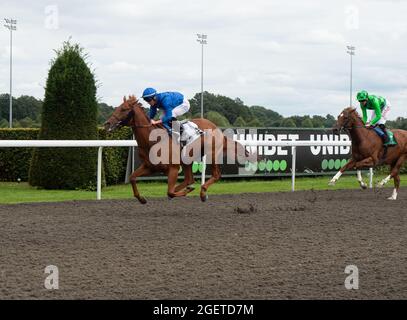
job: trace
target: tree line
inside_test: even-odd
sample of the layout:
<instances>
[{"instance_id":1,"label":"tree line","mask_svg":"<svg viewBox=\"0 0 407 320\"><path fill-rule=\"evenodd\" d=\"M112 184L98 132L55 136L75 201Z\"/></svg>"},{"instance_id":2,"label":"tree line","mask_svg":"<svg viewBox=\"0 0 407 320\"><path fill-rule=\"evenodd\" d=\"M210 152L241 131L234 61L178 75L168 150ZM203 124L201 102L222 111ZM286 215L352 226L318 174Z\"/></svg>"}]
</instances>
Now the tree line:
<instances>
[{"instance_id":1,"label":"tree line","mask_svg":"<svg viewBox=\"0 0 407 320\"><path fill-rule=\"evenodd\" d=\"M41 128L41 116L43 105L43 101L31 96L23 95L17 98L13 97L13 128ZM0 128L5 128L9 127L9 94L0 94ZM98 103L98 113L97 120L99 125L103 124L110 116L115 108L105 103Z\"/></svg>"},{"instance_id":2,"label":"tree line","mask_svg":"<svg viewBox=\"0 0 407 320\"><path fill-rule=\"evenodd\" d=\"M261 106L248 106L239 98L231 99L233 98L207 92L204 92L204 117L210 120L220 127L262 127L315 128L331 128L334 124L337 118L329 114L325 116L316 115L312 116L308 115L302 116L297 115L286 117L268 108ZM18 128L39 128L41 125L41 113L43 101L31 96L24 95L17 98L13 98L13 127ZM5 128L9 126L9 94L0 94L0 128ZM182 118L193 118L200 117L201 103L201 94L197 93L190 101L191 105L191 110ZM115 108L105 103L98 103L98 112L97 121L99 125L103 124L109 117ZM386 122L389 128L398 128L407 130L407 118L399 117L395 120Z\"/></svg>"}]
</instances>

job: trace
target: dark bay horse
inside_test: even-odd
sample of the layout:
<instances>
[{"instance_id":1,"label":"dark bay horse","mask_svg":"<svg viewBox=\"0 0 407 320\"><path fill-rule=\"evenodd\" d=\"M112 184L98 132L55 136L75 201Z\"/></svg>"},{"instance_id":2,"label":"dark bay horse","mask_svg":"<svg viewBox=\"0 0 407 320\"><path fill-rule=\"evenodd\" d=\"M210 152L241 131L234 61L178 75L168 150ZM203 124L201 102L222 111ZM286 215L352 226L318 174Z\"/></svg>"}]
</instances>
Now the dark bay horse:
<instances>
[{"instance_id":1,"label":"dark bay horse","mask_svg":"<svg viewBox=\"0 0 407 320\"><path fill-rule=\"evenodd\" d=\"M180 149L179 144L175 144L162 125L152 125L141 103L137 100L135 96L129 96L129 99L123 98L123 103L117 107L111 116L104 125L106 131L110 132L122 126L126 125L131 127L138 145L139 156L142 161L141 165L133 172L130 178L134 196L143 204L147 202L145 198L141 196L138 190L136 181L138 177L147 176L156 172L162 172L168 175L168 187L167 194L169 198L184 196L195 189L191 186L195 183L192 170L192 162L188 163L181 160ZM228 152L232 149L240 164L252 155L248 153L243 146L224 136L221 130L217 128L215 124L206 119L191 119L205 134L194 141L195 145L200 151L200 155L205 153L209 157L208 162L211 166L212 176L201 186L200 197L202 201L206 201L208 187L219 180L221 176L219 161L219 157ZM168 163L156 163L151 157L151 151L157 146L159 142L169 147L160 149L157 154L162 157L168 159ZM164 134L160 135L162 139L158 142L150 140L154 133L161 130ZM180 167L181 165L184 173L184 181L176 186ZM194 150L190 148L189 155L192 155Z\"/></svg>"},{"instance_id":2,"label":"dark bay horse","mask_svg":"<svg viewBox=\"0 0 407 320\"><path fill-rule=\"evenodd\" d=\"M407 130L392 130L398 145L388 147L385 151L381 138L376 134L374 130L366 128L361 118L357 113L355 108L349 107L344 109L338 117L337 122L334 128L334 131L346 130L350 134L352 145L352 157L330 181L330 185L334 185L344 171L351 169L361 170L362 168L373 167L384 164L389 165L391 169L391 174L377 184L377 187L383 187L392 177L394 180L394 189L391 197L387 198L390 200L396 200L399 191L400 183L399 171L403 164L407 158ZM358 179L363 188L364 186L360 172L358 170Z\"/></svg>"}]
</instances>

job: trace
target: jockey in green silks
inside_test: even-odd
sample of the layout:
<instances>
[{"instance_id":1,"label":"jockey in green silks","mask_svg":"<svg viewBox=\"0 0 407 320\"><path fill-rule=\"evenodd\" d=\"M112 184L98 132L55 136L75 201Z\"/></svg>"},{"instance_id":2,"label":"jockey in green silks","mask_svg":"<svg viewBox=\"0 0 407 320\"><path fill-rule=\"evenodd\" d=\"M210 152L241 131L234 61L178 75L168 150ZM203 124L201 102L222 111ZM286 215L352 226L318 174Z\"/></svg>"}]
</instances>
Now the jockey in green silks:
<instances>
[{"instance_id":1,"label":"jockey in green silks","mask_svg":"<svg viewBox=\"0 0 407 320\"><path fill-rule=\"evenodd\" d=\"M363 121L366 127L373 127L377 126L385 133L381 137L385 146L391 145L395 144L394 140L389 138L389 135L386 129L385 124L387 120L388 115L391 109L391 104L384 98L380 96L370 95L367 91L363 90L357 93L357 99L360 103L360 106L362 110L363 117ZM367 110L372 110L372 116L368 122Z\"/></svg>"}]
</instances>

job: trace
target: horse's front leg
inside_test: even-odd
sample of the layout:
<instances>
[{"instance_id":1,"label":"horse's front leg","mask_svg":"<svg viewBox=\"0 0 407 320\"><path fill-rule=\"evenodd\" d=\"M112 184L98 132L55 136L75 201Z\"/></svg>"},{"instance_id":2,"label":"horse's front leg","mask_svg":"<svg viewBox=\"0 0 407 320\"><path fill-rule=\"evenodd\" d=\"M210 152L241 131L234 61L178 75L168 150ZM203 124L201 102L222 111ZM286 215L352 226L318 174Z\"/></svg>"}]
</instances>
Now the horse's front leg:
<instances>
[{"instance_id":1,"label":"horse's front leg","mask_svg":"<svg viewBox=\"0 0 407 320\"><path fill-rule=\"evenodd\" d=\"M169 166L168 175L168 189L167 194L169 198L184 196L188 193L185 191L176 191L176 183L178 178L179 166L180 165L175 165L173 164Z\"/></svg>"},{"instance_id":2,"label":"horse's front leg","mask_svg":"<svg viewBox=\"0 0 407 320\"><path fill-rule=\"evenodd\" d=\"M342 175L344 171L348 170L354 167L356 163L356 161L352 159L350 159L338 172L330 181L329 184L330 186L334 186L335 184L339 179Z\"/></svg>"},{"instance_id":3,"label":"horse's front leg","mask_svg":"<svg viewBox=\"0 0 407 320\"><path fill-rule=\"evenodd\" d=\"M143 164L141 164L132 174L130 177L130 181L132 186L134 197L136 197L139 201L140 203L144 204L147 202L145 198L141 196L138 190L137 185L137 178L141 176L145 176L151 174L151 169Z\"/></svg>"}]
</instances>

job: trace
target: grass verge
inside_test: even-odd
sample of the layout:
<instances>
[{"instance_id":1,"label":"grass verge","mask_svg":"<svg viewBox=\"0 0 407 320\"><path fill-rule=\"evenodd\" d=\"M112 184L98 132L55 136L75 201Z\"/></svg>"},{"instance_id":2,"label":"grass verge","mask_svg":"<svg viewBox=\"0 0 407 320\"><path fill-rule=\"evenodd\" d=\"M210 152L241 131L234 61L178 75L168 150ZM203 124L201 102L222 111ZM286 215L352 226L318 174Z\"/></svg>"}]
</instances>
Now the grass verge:
<instances>
[{"instance_id":1,"label":"grass verge","mask_svg":"<svg viewBox=\"0 0 407 320\"><path fill-rule=\"evenodd\" d=\"M5 204L32 202L47 202L81 200L96 200L96 191L70 190L50 190L38 189L30 186L26 183L2 182L0 185L0 203ZM208 195L219 194L233 194L255 192L272 192L291 191L291 178L282 178L280 179L256 180L227 180L221 181L213 185L209 190ZM334 187L327 186L331 177L301 177L296 179L296 190L315 190L358 189L359 185L354 175L348 175L341 178ZM167 186L165 182L154 182L142 181L138 184L140 193L147 198L160 197L166 197ZM102 199L132 199L132 190L130 185L117 185L107 187L102 190ZM195 196L199 196L199 185L197 182L196 189L190 195ZM374 182L384 178L384 175L375 175ZM407 180L407 175L402 175L401 180ZM391 180L387 187L392 187L393 184ZM365 183L369 179L365 176Z\"/></svg>"}]
</instances>

